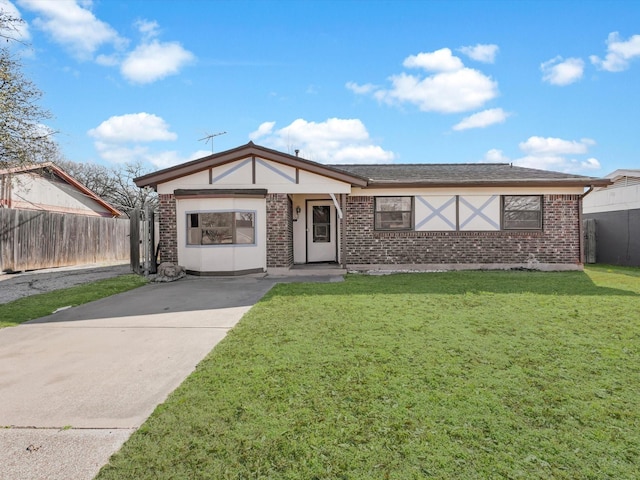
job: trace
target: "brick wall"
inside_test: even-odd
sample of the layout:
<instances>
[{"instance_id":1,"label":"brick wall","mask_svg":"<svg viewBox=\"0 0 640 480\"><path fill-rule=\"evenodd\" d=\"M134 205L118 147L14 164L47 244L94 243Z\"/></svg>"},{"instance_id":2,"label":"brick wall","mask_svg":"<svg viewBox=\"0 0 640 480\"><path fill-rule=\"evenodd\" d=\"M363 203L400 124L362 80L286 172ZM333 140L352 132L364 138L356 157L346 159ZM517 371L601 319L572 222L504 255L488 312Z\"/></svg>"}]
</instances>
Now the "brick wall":
<instances>
[{"instance_id":1,"label":"brick wall","mask_svg":"<svg viewBox=\"0 0 640 480\"><path fill-rule=\"evenodd\" d=\"M374 230L374 197L362 196L347 197L347 213L346 254L348 264L445 264L468 263L526 263L533 260L541 263L562 264L580 264L579 195L545 195L543 199L543 231L441 232L382 232Z\"/></svg>"},{"instance_id":2,"label":"brick wall","mask_svg":"<svg viewBox=\"0 0 640 480\"><path fill-rule=\"evenodd\" d=\"M290 268L293 264L293 238L292 205L286 194L268 194L266 200L267 222L267 268L281 267Z\"/></svg>"},{"instance_id":3,"label":"brick wall","mask_svg":"<svg viewBox=\"0 0 640 480\"><path fill-rule=\"evenodd\" d=\"M159 230L160 262L172 262L177 264L178 260L177 241L176 212L176 200L172 194L159 194Z\"/></svg>"}]
</instances>

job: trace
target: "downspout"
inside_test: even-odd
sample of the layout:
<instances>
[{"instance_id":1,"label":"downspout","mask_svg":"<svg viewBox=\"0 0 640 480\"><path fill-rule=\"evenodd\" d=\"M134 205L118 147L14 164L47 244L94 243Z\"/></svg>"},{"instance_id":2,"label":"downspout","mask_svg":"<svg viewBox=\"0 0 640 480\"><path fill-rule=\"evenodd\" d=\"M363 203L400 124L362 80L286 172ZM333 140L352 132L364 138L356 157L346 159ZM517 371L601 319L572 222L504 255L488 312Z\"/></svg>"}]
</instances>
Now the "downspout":
<instances>
[{"instance_id":1,"label":"downspout","mask_svg":"<svg viewBox=\"0 0 640 480\"><path fill-rule=\"evenodd\" d=\"M583 266L585 264L584 249L584 238L583 215L582 210L584 197L590 193L594 190L594 185L590 185L588 190L579 196L579 210L578 215L579 213L579 250L580 260Z\"/></svg>"},{"instance_id":2,"label":"downspout","mask_svg":"<svg viewBox=\"0 0 640 480\"><path fill-rule=\"evenodd\" d=\"M331 193L329 194L333 202L337 212L338 218L341 219L343 218L343 213L339 204L335 196L335 194Z\"/></svg>"},{"instance_id":3,"label":"downspout","mask_svg":"<svg viewBox=\"0 0 640 480\"><path fill-rule=\"evenodd\" d=\"M342 209L335 196L336 195L330 192L330 196L333 202L336 209L337 215L340 221L340 241L339 256L340 264L346 269L345 243L346 233L346 218L344 218ZM345 198L345 194L341 194L341 198Z\"/></svg>"}]
</instances>

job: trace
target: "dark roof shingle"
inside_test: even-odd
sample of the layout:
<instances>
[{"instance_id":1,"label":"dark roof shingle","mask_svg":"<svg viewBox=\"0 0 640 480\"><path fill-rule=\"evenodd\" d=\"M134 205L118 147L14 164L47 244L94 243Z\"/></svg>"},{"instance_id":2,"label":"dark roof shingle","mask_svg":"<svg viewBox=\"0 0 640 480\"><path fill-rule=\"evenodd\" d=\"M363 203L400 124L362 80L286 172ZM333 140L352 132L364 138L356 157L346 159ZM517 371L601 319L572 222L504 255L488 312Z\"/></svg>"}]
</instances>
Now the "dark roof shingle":
<instances>
[{"instance_id":1,"label":"dark roof shingle","mask_svg":"<svg viewBox=\"0 0 640 480\"><path fill-rule=\"evenodd\" d=\"M464 164L376 164L330 165L330 167L367 179L369 186L384 185L436 185L440 186L451 185L502 184L535 184L539 183L556 184L598 184L606 181L602 179L565 173L513 166L507 163L484 163Z\"/></svg>"}]
</instances>

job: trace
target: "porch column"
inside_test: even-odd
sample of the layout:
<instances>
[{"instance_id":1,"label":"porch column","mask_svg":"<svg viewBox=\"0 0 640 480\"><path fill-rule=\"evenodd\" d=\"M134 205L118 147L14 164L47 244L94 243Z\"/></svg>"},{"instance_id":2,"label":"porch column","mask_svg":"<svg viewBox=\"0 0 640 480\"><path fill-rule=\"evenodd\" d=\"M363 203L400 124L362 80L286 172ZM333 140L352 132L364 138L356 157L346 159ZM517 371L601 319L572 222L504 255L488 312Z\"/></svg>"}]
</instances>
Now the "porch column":
<instances>
[{"instance_id":1,"label":"porch column","mask_svg":"<svg viewBox=\"0 0 640 480\"><path fill-rule=\"evenodd\" d=\"M266 247L267 263L267 268L290 268L293 264L293 233L292 204L287 194L268 194L266 200L267 222L267 243Z\"/></svg>"}]
</instances>

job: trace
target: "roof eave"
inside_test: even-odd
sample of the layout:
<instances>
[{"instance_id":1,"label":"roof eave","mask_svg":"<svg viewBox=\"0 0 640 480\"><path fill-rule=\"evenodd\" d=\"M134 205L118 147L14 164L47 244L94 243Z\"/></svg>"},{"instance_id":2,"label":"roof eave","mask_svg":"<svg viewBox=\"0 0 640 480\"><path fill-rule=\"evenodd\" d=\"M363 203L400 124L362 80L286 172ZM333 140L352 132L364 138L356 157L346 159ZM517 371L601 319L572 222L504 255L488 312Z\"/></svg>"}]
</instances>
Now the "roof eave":
<instances>
[{"instance_id":1,"label":"roof eave","mask_svg":"<svg viewBox=\"0 0 640 480\"><path fill-rule=\"evenodd\" d=\"M156 189L158 184L168 182L184 176L194 174L250 156L255 156L305 170L356 186L366 186L367 182L364 178L298 157L256 145L250 142L248 144L229 150L215 154L139 177L134 179L134 183L141 188L147 186Z\"/></svg>"},{"instance_id":2,"label":"roof eave","mask_svg":"<svg viewBox=\"0 0 640 480\"><path fill-rule=\"evenodd\" d=\"M514 186L521 187L573 187L606 186L613 183L608 179L586 179L563 179L551 180L547 179L521 180L485 180L463 181L434 181L430 182L420 181L416 182L370 181L365 188L437 188L466 187L510 187Z\"/></svg>"}]
</instances>

